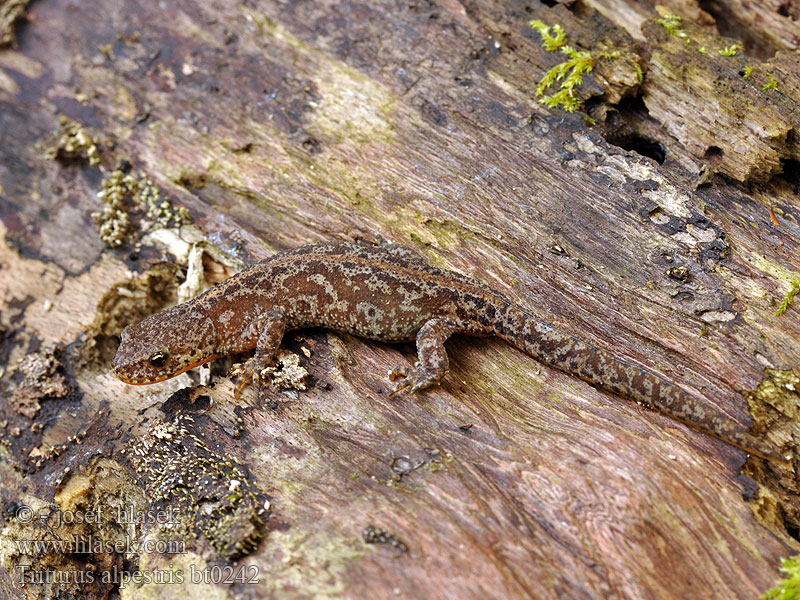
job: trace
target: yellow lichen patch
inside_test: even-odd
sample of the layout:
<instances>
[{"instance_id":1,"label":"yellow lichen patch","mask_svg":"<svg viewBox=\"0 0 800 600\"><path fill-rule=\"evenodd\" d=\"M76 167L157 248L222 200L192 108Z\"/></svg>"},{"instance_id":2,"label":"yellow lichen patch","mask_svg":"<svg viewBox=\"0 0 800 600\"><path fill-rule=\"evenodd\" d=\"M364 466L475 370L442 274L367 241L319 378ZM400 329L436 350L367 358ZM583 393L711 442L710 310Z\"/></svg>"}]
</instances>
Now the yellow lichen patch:
<instances>
[{"instance_id":1,"label":"yellow lichen patch","mask_svg":"<svg viewBox=\"0 0 800 600\"><path fill-rule=\"evenodd\" d=\"M70 120L63 116L59 120L61 124L61 130L52 136L44 145L44 157L51 159L84 159L92 166L98 165L100 161L99 151L95 142L92 138L79 123Z\"/></svg>"},{"instance_id":2,"label":"yellow lichen patch","mask_svg":"<svg viewBox=\"0 0 800 600\"><path fill-rule=\"evenodd\" d=\"M133 228L133 215L143 214L142 229L178 227L190 218L186 207L173 208L170 197L162 195L160 188L145 175L135 177L118 170L112 172L103 180L103 190L97 195L103 200L103 210L91 214L99 227L99 235L109 246L118 247L131 240Z\"/></svg>"},{"instance_id":3,"label":"yellow lichen patch","mask_svg":"<svg viewBox=\"0 0 800 600\"><path fill-rule=\"evenodd\" d=\"M747 259L755 268L776 278L787 281L791 281L800 277L800 273L786 268L764 255L754 253Z\"/></svg>"},{"instance_id":4,"label":"yellow lichen patch","mask_svg":"<svg viewBox=\"0 0 800 600\"><path fill-rule=\"evenodd\" d=\"M126 452L147 489L148 496L153 504L168 509L177 519L169 525L169 534L181 539L192 539L200 532L223 558L230 560L247 554L254 549L264 534L263 528L268 517L269 503L264 493L251 482L245 469L237 460L211 450L204 440L190 430L194 426L191 417L180 417L177 423L153 422L144 437L131 443Z\"/></svg>"}]
</instances>

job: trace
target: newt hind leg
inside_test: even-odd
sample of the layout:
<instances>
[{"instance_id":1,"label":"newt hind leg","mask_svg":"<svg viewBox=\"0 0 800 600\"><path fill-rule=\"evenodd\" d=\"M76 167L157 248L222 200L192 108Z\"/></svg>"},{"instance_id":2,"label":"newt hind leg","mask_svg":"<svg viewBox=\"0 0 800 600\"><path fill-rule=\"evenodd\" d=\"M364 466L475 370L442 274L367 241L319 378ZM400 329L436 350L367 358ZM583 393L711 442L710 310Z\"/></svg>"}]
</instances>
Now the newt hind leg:
<instances>
[{"instance_id":1,"label":"newt hind leg","mask_svg":"<svg viewBox=\"0 0 800 600\"><path fill-rule=\"evenodd\" d=\"M397 381L390 396L407 389L410 394L439 383L447 371L450 363L443 343L457 330L453 322L448 319L442 318L433 318L426 322L417 333L416 342L418 361L412 369L402 366L394 368L390 373L390 381Z\"/></svg>"}]
</instances>

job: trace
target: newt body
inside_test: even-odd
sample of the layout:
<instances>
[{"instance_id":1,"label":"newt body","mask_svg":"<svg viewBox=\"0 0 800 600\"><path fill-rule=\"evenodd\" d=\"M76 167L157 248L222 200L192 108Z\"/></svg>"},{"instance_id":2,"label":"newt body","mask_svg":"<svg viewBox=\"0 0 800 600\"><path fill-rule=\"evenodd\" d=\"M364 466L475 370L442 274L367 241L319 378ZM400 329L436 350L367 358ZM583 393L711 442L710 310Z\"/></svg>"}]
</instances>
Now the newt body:
<instances>
[{"instance_id":1,"label":"newt body","mask_svg":"<svg viewBox=\"0 0 800 600\"><path fill-rule=\"evenodd\" d=\"M577 376L598 387L641 402L695 428L708 433L759 456L785 464L786 459L723 414L647 370L627 362L540 321L486 285L454 272L431 267L422 258L403 246L354 243L330 243L304 246L270 257L237 274L194 299L151 316L125 330L112 364L115 375L129 384L147 384L161 381L222 356L256 349L253 357L244 365L243 384L272 363L285 331L310 327L323 327L381 341L396 342L416 340L419 363L411 369L396 368L391 377L398 380L393 393L407 388L412 393L438 383L449 367L444 343L452 334L496 335L544 363Z\"/></svg>"}]
</instances>

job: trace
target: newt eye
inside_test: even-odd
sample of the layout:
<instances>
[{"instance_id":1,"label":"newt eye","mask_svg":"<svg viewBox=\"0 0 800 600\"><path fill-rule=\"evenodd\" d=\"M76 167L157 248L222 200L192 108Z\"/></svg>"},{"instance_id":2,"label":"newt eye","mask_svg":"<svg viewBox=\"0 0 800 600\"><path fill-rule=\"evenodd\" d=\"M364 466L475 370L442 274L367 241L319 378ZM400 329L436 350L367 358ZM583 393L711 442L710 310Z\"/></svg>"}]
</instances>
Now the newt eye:
<instances>
[{"instance_id":1,"label":"newt eye","mask_svg":"<svg viewBox=\"0 0 800 600\"><path fill-rule=\"evenodd\" d=\"M151 355L148 359L149 364L154 367L159 368L163 367L166 363L169 357L169 353L165 351L157 351Z\"/></svg>"}]
</instances>

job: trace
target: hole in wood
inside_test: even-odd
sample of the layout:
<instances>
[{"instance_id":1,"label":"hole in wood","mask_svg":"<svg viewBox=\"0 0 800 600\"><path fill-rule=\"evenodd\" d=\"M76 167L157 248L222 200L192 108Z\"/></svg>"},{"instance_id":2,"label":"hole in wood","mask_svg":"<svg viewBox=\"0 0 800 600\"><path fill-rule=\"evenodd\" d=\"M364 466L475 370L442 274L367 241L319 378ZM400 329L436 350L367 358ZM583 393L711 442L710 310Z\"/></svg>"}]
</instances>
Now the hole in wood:
<instances>
[{"instance_id":1,"label":"hole in wood","mask_svg":"<svg viewBox=\"0 0 800 600\"><path fill-rule=\"evenodd\" d=\"M666 150L661 144L638 134L634 134L623 139L619 146L626 150L635 152L641 155L651 158L660 164L664 163L666 156Z\"/></svg>"},{"instance_id":2,"label":"hole in wood","mask_svg":"<svg viewBox=\"0 0 800 600\"><path fill-rule=\"evenodd\" d=\"M652 159L660 164L664 163L667 153L665 146L655 139L642 133L640 129L648 130L651 120L641 97L623 99L616 107L607 113L602 133L607 142L614 145Z\"/></svg>"},{"instance_id":3,"label":"hole in wood","mask_svg":"<svg viewBox=\"0 0 800 600\"><path fill-rule=\"evenodd\" d=\"M793 21L797 21L800 16L800 8L796 6L792 6L791 2L787 1L788 2L784 2L779 6L777 11L779 15L787 17Z\"/></svg>"},{"instance_id":4,"label":"hole in wood","mask_svg":"<svg viewBox=\"0 0 800 600\"><path fill-rule=\"evenodd\" d=\"M704 159L713 164L719 163L722 159L724 155L724 151L720 148L716 146L709 146L706 150L703 156Z\"/></svg>"},{"instance_id":5,"label":"hole in wood","mask_svg":"<svg viewBox=\"0 0 800 600\"><path fill-rule=\"evenodd\" d=\"M800 529L797 527L787 522L786 523L786 530L789 535L796 540L800 541Z\"/></svg>"},{"instance_id":6,"label":"hole in wood","mask_svg":"<svg viewBox=\"0 0 800 600\"><path fill-rule=\"evenodd\" d=\"M782 162L782 173L777 177L789 183L793 188L793 193L797 194L800 193L800 161L793 159L787 159Z\"/></svg>"}]
</instances>

